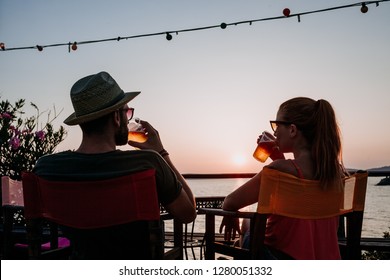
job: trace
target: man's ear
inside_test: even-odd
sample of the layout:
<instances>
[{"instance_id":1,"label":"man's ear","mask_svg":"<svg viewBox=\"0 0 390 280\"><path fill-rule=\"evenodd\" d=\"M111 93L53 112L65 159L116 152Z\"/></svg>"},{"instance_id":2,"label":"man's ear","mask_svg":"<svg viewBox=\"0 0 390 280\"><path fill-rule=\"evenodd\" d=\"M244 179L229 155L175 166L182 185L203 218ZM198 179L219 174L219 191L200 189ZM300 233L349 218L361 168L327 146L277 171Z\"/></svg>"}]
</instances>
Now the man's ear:
<instances>
[{"instance_id":1,"label":"man's ear","mask_svg":"<svg viewBox=\"0 0 390 280\"><path fill-rule=\"evenodd\" d=\"M292 137L295 137L297 134L298 129L297 128L295 124L291 124L289 129L290 133L291 138Z\"/></svg>"},{"instance_id":2,"label":"man's ear","mask_svg":"<svg viewBox=\"0 0 390 280\"><path fill-rule=\"evenodd\" d=\"M121 111L117 110L115 111L114 112L113 117L113 121L115 126L119 127L121 123Z\"/></svg>"}]
</instances>

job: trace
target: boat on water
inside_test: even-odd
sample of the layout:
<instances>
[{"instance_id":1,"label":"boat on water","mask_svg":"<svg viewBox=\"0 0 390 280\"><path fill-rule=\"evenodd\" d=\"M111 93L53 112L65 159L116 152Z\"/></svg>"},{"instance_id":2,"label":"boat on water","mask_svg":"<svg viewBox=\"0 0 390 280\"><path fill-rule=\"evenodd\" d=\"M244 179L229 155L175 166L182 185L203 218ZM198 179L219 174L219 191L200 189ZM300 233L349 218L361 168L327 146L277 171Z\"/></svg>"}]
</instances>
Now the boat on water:
<instances>
[{"instance_id":1,"label":"boat on water","mask_svg":"<svg viewBox=\"0 0 390 280\"><path fill-rule=\"evenodd\" d=\"M390 185L390 176L386 176L386 177L381 179L376 185L377 186Z\"/></svg>"}]
</instances>

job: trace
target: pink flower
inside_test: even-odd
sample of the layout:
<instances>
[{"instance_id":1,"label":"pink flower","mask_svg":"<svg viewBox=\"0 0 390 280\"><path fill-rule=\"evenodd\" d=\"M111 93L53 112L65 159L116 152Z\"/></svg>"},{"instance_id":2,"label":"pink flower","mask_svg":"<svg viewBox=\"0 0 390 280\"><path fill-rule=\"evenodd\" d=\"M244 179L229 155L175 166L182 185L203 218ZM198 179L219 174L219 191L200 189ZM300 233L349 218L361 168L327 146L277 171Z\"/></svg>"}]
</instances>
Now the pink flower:
<instances>
[{"instance_id":1,"label":"pink flower","mask_svg":"<svg viewBox=\"0 0 390 280\"><path fill-rule=\"evenodd\" d=\"M15 126L11 125L10 124L9 129L10 131L15 132L17 130Z\"/></svg>"},{"instance_id":2,"label":"pink flower","mask_svg":"<svg viewBox=\"0 0 390 280\"><path fill-rule=\"evenodd\" d=\"M12 119L12 115L6 112L4 113L3 113L0 115L1 117L7 119L5 118L9 119Z\"/></svg>"},{"instance_id":3,"label":"pink flower","mask_svg":"<svg viewBox=\"0 0 390 280\"><path fill-rule=\"evenodd\" d=\"M13 129L15 136L17 136L21 134L21 131L19 129L15 128Z\"/></svg>"},{"instance_id":4,"label":"pink flower","mask_svg":"<svg viewBox=\"0 0 390 280\"><path fill-rule=\"evenodd\" d=\"M42 131L39 131L35 132L36 137L40 140L43 141L45 138L45 132L41 130Z\"/></svg>"},{"instance_id":5,"label":"pink flower","mask_svg":"<svg viewBox=\"0 0 390 280\"><path fill-rule=\"evenodd\" d=\"M31 131L32 130L26 129L25 129L20 132L23 134L29 134Z\"/></svg>"},{"instance_id":6,"label":"pink flower","mask_svg":"<svg viewBox=\"0 0 390 280\"><path fill-rule=\"evenodd\" d=\"M20 139L16 137L12 137L9 141L9 144L13 150L17 150L20 146Z\"/></svg>"}]
</instances>

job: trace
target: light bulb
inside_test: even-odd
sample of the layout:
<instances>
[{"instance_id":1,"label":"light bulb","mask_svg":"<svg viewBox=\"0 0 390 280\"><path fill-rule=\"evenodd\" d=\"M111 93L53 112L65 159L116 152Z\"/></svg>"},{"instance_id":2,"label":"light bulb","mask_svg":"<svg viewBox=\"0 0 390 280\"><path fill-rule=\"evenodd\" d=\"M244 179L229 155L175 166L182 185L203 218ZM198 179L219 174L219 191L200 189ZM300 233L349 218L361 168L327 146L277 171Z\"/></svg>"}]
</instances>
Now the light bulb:
<instances>
[{"instance_id":1,"label":"light bulb","mask_svg":"<svg viewBox=\"0 0 390 280\"><path fill-rule=\"evenodd\" d=\"M290 9L289 8L285 8L283 11L283 15L287 17L289 17L290 13Z\"/></svg>"},{"instance_id":2,"label":"light bulb","mask_svg":"<svg viewBox=\"0 0 390 280\"><path fill-rule=\"evenodd\" d=\"M368 8L365 3L363 3L361 8L361 12L363 13L367 13L368 9Z\"/></svg>"},{"instance_id":3,"label":"light bulb","mask_svg":"<svg viewBox=\"0 0 390 280\"><path fill-rule=\"evenodd\" d=\"M71 47L72 50L75 51L76 51L78 47L77 46L77 42L74 42Z\"/></svg>"}]
</instances>

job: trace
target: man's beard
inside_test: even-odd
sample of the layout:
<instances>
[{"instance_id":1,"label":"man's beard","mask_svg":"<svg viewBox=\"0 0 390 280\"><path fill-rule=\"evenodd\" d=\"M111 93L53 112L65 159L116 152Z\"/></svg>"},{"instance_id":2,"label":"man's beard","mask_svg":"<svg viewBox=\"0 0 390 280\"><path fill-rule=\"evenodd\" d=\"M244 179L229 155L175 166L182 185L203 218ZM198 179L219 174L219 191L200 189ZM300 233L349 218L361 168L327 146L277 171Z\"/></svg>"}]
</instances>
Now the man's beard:
<instances>
[{"instance_id":1,"label":"man's beard","mask_svg":"<svg viewBox=\"0 0 390 280\"><path fill-rule=\"evenodd\" d=\"M128 141L128 130L126 121L121 115L121 121L120 126L118 130L115 135L115 139L116 145L120 146L121 145L126 145Z\"/></svg>"}]
</instances>

